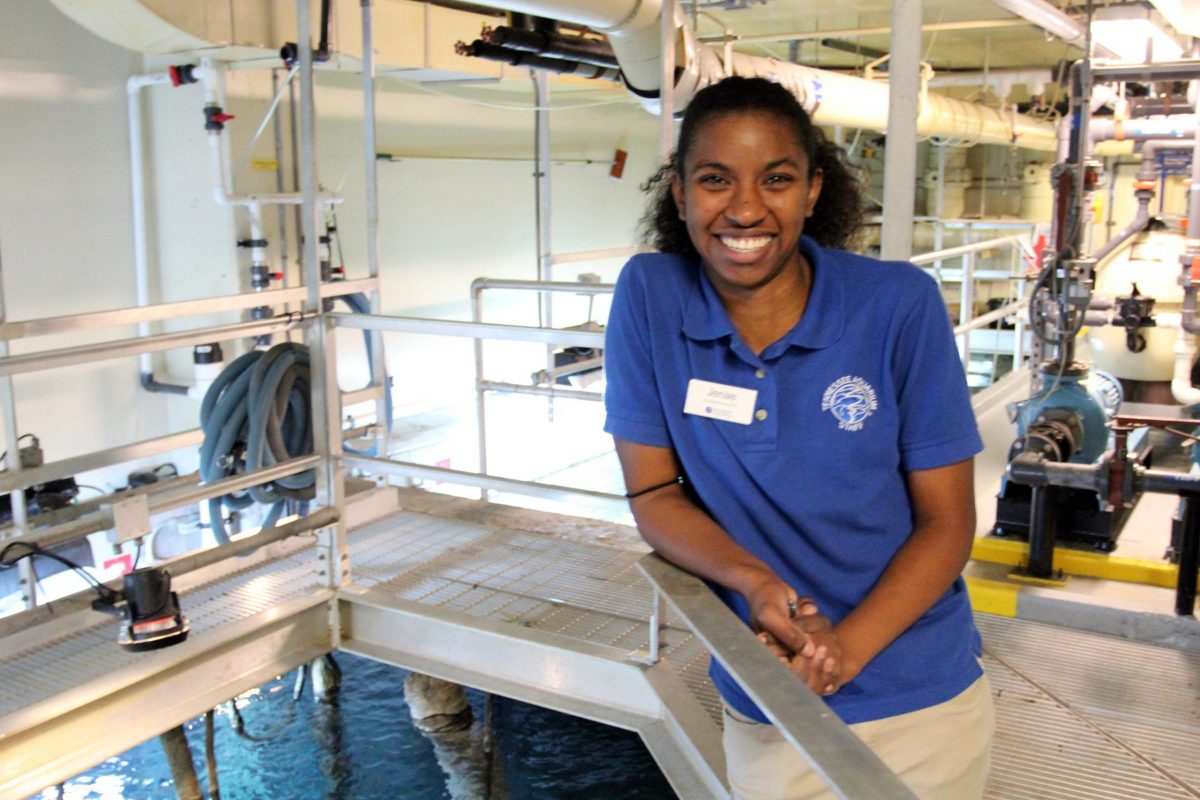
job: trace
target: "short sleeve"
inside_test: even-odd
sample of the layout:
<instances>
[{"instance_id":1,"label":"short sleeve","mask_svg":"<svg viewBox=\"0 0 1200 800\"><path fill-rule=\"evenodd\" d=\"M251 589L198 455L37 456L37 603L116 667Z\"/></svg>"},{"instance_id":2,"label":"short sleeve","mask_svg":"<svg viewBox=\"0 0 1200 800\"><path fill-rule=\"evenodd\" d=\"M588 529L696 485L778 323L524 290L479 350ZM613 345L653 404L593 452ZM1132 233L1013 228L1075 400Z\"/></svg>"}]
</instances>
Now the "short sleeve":
<instances>
[{"instance_id":1,"label":"short sleeve","mask_svg":"<svg viewBox=\"0 0 1200 800\"><path fill-rule=\"evenodd\" d=\"M640 261L636 256L622 271L617 283L606 330L604 357L606 384L604 399L606 411L605 431L619 439L652 446L667 447L671 444L656 380L650 311L647 300L647 291Z\"/></svg>"},{"instance_id":2,"label":"short sleeve","mask_svg":"<svg viewBox=\"0 0 1200 800\"><path fill-rule=\"evenodd\" d=\"M970 458L983 450L962 365L947 310L936 283L927 275L919 273L913 293L914 300L900 327L892 361L901 419L899 442L902 468L907 472L937 468Z\"/></svg>"}]
</instances>

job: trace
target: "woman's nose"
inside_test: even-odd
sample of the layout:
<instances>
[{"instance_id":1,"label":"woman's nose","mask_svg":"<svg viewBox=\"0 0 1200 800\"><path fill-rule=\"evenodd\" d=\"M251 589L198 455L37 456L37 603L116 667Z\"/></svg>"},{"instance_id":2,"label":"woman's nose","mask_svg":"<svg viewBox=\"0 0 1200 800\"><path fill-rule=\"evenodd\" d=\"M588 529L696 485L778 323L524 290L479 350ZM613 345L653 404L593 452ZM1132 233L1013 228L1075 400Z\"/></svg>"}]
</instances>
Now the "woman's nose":
<instances>
[{"instance_id":1,"label":"woman's nose","mask_svg":"<svg viewBox=\"0 0 1200 800\"><path fill-rule=\"evenodd\" d=\"M726 210L726 215L730 221L742 227L749 227L760 221L765 214L765 209L758 187L751 185L741 185L733 192Z\"/></svg>"}]
</instances>

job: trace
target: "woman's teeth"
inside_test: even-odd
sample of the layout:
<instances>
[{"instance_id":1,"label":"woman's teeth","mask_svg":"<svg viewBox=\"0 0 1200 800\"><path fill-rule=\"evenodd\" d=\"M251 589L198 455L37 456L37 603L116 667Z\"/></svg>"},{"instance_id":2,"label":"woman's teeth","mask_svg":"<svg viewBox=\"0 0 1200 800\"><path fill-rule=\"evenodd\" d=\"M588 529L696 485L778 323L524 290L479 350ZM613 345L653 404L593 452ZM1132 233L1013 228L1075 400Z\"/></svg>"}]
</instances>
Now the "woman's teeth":
<instances>
[{"instance_id":1,"label":"woman's teeth","mask_svg":"<svg viewBox=\"0 0 1200 800\"><path fill-rule=\"evenodd\" d=\"M744 237L737 237L721 236L720 239L723 245L731 249L741 252L748 252L760 249L766 246L772 238L768 236L750 238Z\"/></svg>"}]
</instances>

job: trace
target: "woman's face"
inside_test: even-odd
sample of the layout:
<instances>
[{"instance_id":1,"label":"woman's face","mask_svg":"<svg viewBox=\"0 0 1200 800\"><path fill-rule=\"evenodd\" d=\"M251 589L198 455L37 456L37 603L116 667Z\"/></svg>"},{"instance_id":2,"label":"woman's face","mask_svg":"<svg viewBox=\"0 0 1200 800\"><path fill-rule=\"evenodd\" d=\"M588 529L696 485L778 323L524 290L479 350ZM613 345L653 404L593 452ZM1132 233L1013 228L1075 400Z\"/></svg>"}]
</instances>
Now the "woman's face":
<instances>
[{"instance_id":1,"label":"woman's face","mask_svg":"<svg viewBox=\"0 0 1200 800\"><path fill-rule=\"evenodd\" d=\"M810 178L807 158L788 123L767 112L731 113L713 119L699 127L682 169L671 189L693 244L701 256L710 279L721 293L747 294L770 283L782 275L798 275L803 263L798 247L805 220L811 215L822 186L819 171Z\"/></svg>"}]
</instances>

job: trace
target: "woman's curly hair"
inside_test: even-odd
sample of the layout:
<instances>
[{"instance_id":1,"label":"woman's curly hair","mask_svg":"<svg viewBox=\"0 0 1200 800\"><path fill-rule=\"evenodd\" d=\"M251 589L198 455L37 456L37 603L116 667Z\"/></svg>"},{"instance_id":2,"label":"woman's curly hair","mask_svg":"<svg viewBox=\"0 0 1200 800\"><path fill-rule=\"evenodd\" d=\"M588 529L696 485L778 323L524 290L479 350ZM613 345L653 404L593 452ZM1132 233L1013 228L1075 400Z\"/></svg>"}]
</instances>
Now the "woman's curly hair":
<instances>
[{"instance_id":1,"label":"woman's curly hair","mask_svg":"<svg viewBox=\"0 0 1200 800\"><path fill-rule=\"evenodd\" d=\"M808 161L810 179L819 169L823 177L822 189L812 215L804 224L804 233L826 248L852 249L857 242L864 214L860 183L850 170L839 147L828 141L791 92L778 84L763 78L733 76L711 85L696 94L688 105L682 122L677 149L642 188L651 196L640 226L642 241L659 251L694 256L698 255L673 197L672 186L701 128L709 121L728 114L763 113L775 115L791 127Z\"/></svg>"}]
</instances>

